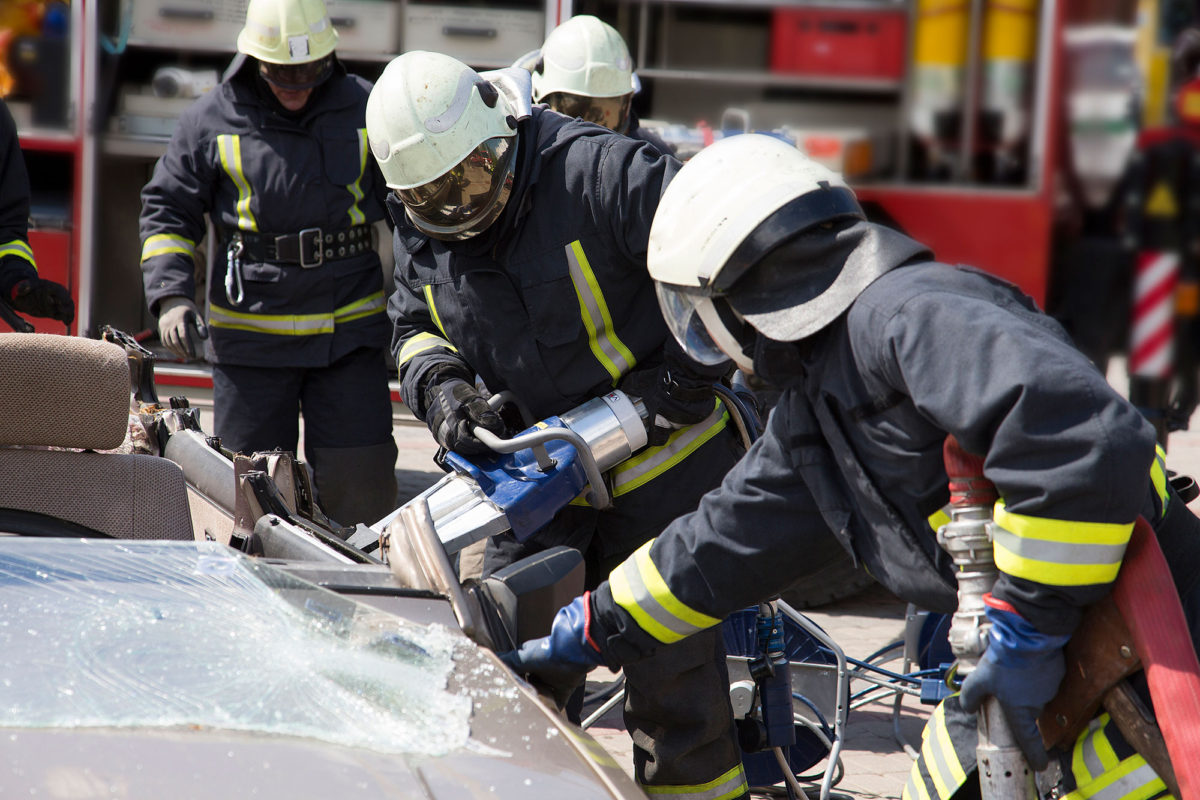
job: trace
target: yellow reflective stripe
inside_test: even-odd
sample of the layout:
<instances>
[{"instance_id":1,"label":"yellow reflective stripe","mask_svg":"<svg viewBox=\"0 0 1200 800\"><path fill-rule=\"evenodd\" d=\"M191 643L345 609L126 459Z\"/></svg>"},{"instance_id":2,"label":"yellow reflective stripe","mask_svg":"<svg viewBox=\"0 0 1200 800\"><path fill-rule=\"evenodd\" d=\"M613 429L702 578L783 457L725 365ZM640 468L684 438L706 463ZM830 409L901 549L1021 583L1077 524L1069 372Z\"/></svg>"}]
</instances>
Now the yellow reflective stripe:
<instances>
[{"instance_id":1,"label":"yellow reflective stripe","mask_svg":"<svg viewBox=\"0 0 1200 800\"><path fill-rule=\"evenodd\" d=\"M649 552L654 540L649 540L609 575L610 588L615 602L627 612L642 629L659 641L671 643L719 623L720 620L692 609L674 596L651 559Z\"/></svg>"},{"instance_id":2,"label":"yellow reflective stripe","mask_svg":"<svg viewBox=\"0 0 1200 800\"><path fill-rule=\"evenodd\" d=\"M1072 762L1071 771L1075 777L1077 786L1085 785L1104 772L1104 767L1095 751L1094 736L1100 732L1109 715L1104 714L1089 721L1088 727L1078 738L1072 752Z\"/></svg>"},{"instance_id":3,"label":"yellow reflective stripe","mask_svg":"<svg viewBox=\"0 0 1200 800\"><path fill-rule=\"evenodd\" d=\"M0 257L12 255L21 258L31 264L36 270L36 262L32 250L26 241L20 239L16 239L2 244L0 244Z\"/></svg>"},{"instance_id":4,"label":"yellow reflective stripe","mask_svg":"<svg viewBox=\"0 0 1200 800\"><path fill-rule=\"evenodd\" d=\"M962 780L954 780L954 766L958 766L946 727L944 715L944 703L937 706L927 725L930 735L923 737L921 753L939 800L948 800L960 784Z\"/></svg>"},{"instance_id":5,"label":"yellow reflective stripe","mask_svg":"<svg viewBox=\"0 0 1200 800\"><path fill-rule=\"evenodd\" d=\"M928 524L935 533L943 526L949 523L952 519L946 509L948 506L934 512L927 517Z\"/></svg>"},{"instance_id":6,"label":"yellow reflective stripe","mask_svg":"<svg viewBox=\"0 0 1200 800\"><path fill-rule=\"evenodd\" d=\"M365 222L365 213L358 207L364 196L361 186L361 182L366 170L368 148L367 143L366 128L361 128L357 131L359 140L360 158L360 171L357 179L351 184L347 185L347 189L354 198L354 202L351 206L348 213L352 224L356 225Z\"/></svg>"},{"instance_id":7,"label":"yellow reflective stripe","mask_svg":"<svg viewBox=\"0 0 1200 800\"><path fill-rule=\"evenodd\" d=\"M230 177L238 190L239 198L236 205L239 220L238 225L239 230L258 231L257 223L251 210L252 190L244 173L240 145L240 136L236 134L222 134L217 137L219 155L223 168Z\"/></svg>"},{"instance_id":8,"label":"yellow reflective stripe","mask_svg":"<svg viewBox=\"0 0 1200 800\"><path fill-rule=\"evenodd\" d=\"M947 788L944 794L941 787L937 790L942 794L943 800L947 800L967 780L967 774L960 762L945 721L945 710L944 703L938 705L934 715L938 721L930 739L935 741L933 763L935 763Z\"/></svg>"},{"instance_id":9,"label":"yellow reflective stripe","mask_svg":"<svg viewBox=\"0 0 1200 800\"><path fill-rule=\"evenodd\" d=\"M1155 449L1156 453L1154 461L1151 466L1150 476L1160 501L1161 507L1160 514L1165 515L1169 498L1169 493L1167 487L1167 479L1165 463L1165 451L1156 443Z\"/></svg>"},{"instance_id":10,"label":"yellow reflective stripe","mask_svg":"<svg viewBox=\"0 0 1200 800\"><path fill-rule=\"evenodd\" d=\"M1064 800L1146 800L1166 791L1166 786L1141 755L1135 753L1123 761L1115 753L1107 734L1112 722L1109 714L1103 713L1089 722L1088 728L1077 738L1072 754L1071 772L1076 788L1065 796Z\"/></svg>"},{"instance_id":11,"label":"yellow reflective stripe","mask_svg":"<svg viewBox=\"0 0 1200 800\"><path fill-rule=\"evenodd\" d=\"M740 764L713 780L702 784L690 785L674 785L670 786L639 784L647 795L664 795L685 800L725 800L743 795L749 790L742 765Z\"/></svg>"},{"instance_id":12,"label":"yellow reflective stripe","mask_svg":"<svg viewBox=\"0 0 1200 800\"><path fill-rule=\"evenodd\" d=\"M1115 768L1105 773L1088 784L1080 785L1075 790L1065 795L1064 800L1147 800L1165 791L1166 787L1164 783L1141 755L1135 754Z\"/></svg>"},{"instance_id":13,"label":"yellow reflective stripe","mask_svg":"<svg viewBox=\"0 0 1200 800\"><path fill-rule=\"evenodd\" d=\"M648 448L610 470L613 483L613 496L619 496L634 490L653 480L679 463L725 428L730 418L723 405L717 400L713 414L701 422L675 431L664 445Z\"/></svg>"},{"instance_id":14,"label":"yellow reflective stripe","mask_svg":"<svg viewBox=\"0 0 1200 800\"><path fill-rule=\"evenodd\" d=\"M379 291L351 303L335 309L334 314L335 323L343 323L380 313L384 311L385 301L383 292Z\"/></svg>"},{"instance_id":15,"label":"yellow reflective stripe","mask_svg":"<svg viewBox=\"0 0 1200 800\"><path fill-rule=\"evenodd\" d=\"M902 800L931 800L926 789L923 777L920 771L920 762L914 762L909 774L908 779L902 793Z\"/></svg>"},{"instance_id":16,"label":"yellow reflective stripe","mask_svg":"<svg viewBox=\"0 0 1200 800\"><path fill-rule=\"evenodd\" d=\"M415 335L408 339L402 347L397 358L398 365L402 365L415 356L430 349L443 348L456 352L458 351L447 341L430 333L424 332Z\"/></svg>"},{"instance_id":17,"label":"yellow reflective stripe","mask_svg":"<svg viewBox=\"0 0 1200 800\"><path fill-rule=\"evenodd\" d=\"M210 302L210 314L209 325L213 327L241 330L277 335L313 335L333 332L335 328L333 314L327 313L288 315L256 314L231 310Z\"/></svg>"},{"instance_id":18,"label":"yellow reflective stripe","mask_svg":"<svg viewBox=\"0 0 1200 800\"><path fill-rule=\"evenodd\" d=\"M995 504L992 531L996 566L1006 574L1048 585L1073 586L1109 583L1116 578L1134 523L1104 523L1068 521L1022 515L1008 512L1002 499Z\"/></svg>"},{"instance_id":19,"label":"yellow reflective stripe","mask_svg":"<svg viewBox=\"0 0 1200 800\"><path fill-rule=\"evenodd\" d=\"M580 241L576 240L565 248L571 277L580 307L582 320L588 333L589 346L593 354L609 374L613 385L636 364L636 359L616 334L608 307L596 277L584 252Z\"/></svg>"},{"instance_id":20,"label":"yellow reflective stripe","mask_svg":"<svg viewBox=\"0 0 1200 800\"><path fill-rule=\"evenodd\" d=\"M449 341L449 338L443 326L435 304L433 298L431 285L425 285L423 288L423 293L433 321L435 325L445 338Z\"/></svg>"},{"instance_id":21,"label":"yellow reflective stripe","mask_svg":"<svg viewBox=\"0 0 1200 800\"><path fill-rule=\"evenodd\" d=\"M173 253L179 253L195 258L195 242L182 236L167 234L155 234L146 239L142 247L141 261L145 261L151 257Z\"/></svg>"}]
</instances>

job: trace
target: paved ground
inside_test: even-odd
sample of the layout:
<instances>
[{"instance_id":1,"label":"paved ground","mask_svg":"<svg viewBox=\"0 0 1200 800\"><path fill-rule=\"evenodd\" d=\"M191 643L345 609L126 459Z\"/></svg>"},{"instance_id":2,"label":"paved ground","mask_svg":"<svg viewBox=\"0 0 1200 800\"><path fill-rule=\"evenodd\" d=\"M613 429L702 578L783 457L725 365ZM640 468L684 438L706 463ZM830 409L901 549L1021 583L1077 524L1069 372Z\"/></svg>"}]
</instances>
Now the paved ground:
<instances>
[{"instance_id":1,"label":"paved ground","mask_svg":"<svg viewBox=\"0 0 1200 800\"><path fill-rule=\"evenodd\" d=\"M850 712L841 759L845 774L833 791L857 798L899 798L912 761L895 737L891 701L868 704ZM877 586L855 597L807 614L837 642L847 656L862 659L903 636L906 605ZM427 487L443 475L431 461L435 446L425 426L398 409L393 428L400 453L396 468L402 502ZM1200 415L1196 415L1190 431L1172 434L1168 446L1168 468L1200 478ZM631 746L618 710L610 711L588 730L631 772ZM905 741L919 748L921 730L931 709L908 697L902 705L897 725ZM1110 380L1119 391L1125 390L1119 361L1110 372ZM592 689L613 678L610 674L593 674ZM852 693L865 687L857 681L851 684ZM1200 513L1200 500L1191 505ZM888 666L899 667L899 661Z\"/></svg>"}]
</instances>

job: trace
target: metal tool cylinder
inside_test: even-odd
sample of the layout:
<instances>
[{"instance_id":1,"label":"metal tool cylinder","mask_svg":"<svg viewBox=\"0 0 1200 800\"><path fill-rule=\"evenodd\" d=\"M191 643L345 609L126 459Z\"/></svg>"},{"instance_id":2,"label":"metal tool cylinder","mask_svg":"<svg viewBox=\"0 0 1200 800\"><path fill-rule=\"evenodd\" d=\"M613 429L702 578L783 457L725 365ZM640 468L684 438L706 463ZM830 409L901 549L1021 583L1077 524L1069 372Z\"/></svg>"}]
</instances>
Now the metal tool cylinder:
<instances>
[{"instance_id":1,"label":"metal tool cylinder","mask_svg":"<svg viewBox=\"0 0 1200 800\"><path fill-rule=\"evenodd\" d=\"M648 436L642 417L645 412L640 403L636 403L618 389L588 401L580 406L560 415L563 425L585 439L601 472L605 471L622 462L647 444Z\"/></svg>"}]
</instances>

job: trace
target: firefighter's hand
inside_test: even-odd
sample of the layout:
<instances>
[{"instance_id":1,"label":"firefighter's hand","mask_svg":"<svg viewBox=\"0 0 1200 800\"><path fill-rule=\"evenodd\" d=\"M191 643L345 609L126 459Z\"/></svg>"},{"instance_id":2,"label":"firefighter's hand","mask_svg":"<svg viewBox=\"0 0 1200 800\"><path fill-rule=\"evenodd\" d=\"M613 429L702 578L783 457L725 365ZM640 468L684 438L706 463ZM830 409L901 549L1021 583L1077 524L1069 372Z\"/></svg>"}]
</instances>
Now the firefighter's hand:
<instances>
[{"instance_id":1,"label":"firefighter's hand","mask_svg":"<svg viewBox=\"0 0 1200 800\"><path fill-rule=\"evenodd\" d=\"M659 366L632 372L621 382L620 387L627 395L640 398L647 411L646 421L650 445L663 445L675 430L700 422L713 413L715 406L715 393L712 379L695 374L681 361L669 357Z\"/></svg>"},{"instance_id":2,"label":"firefighter's hand","mask_svg":"<svg viewBox=\"0 0 1200 800\"><path fill-rule=\"evenodd\" d=\"M989 695L996 698L1019 746L1031 768L1038 772L1046 768L1049 760L1036 724L1043 708L1055 695L1065 672L1063 649L1069 636L1042 634L1010 606L987 595L987 616L991 624L988 646L976 669L964 680L960 696L961 706L968 712L976 713Z\"/></svg>"},{"instance_id":3,"label":"firefighter's hand","mask_svg":"<svg viewBox=\"0 0 1200 800\"><path fill-rule=\"evenodd\" d=\"M186 360L198 359L202 351L201 339L208 339L208 331L198 307L190 300L179 296L164 299L161 303L158 324L159 339L172 353Z\"/></svg>"},{"instance_id":4,"label":"firefighter's hand","mask_svg":"<svg viewBox=\"0 0 1200 800\"><path fill-rule=\"evenodd\" d=\"M22 279L14 285L8 299L13 310L37 317L51 318L69 325L75 318L75 305L67 288L56 282L39 278Z\"/></svg>"},{"instance_id":5,"label":"firefighter's hand","mask_svg":"<svg viewBox=\"0 0 1200 800\"><path fill-rule=\"evenodd\" d=\"M431 384L425 392L426 421L437 442L448 450L467 455L485 454L492 452L471 433L476 425L499 435L504 433L503 421L497 412L489 407L485 398L473 385L458 377L453 377Z\"/></svg>"},{"instance_id":6,"label":"firefighter's hand","mask_svg":"<svg viewBox=\"0 0 1200 800\"><path fill-rule=\"evenodd\" d=\"M500 658L516 673L529 676L532 681L547 688L562 709L573 691L581 684L590 670L604 663L600 651L588 635L590 611L589 593L585 593L557 612L549 636L524 642L515 650L500 654Z\"/></svg>"}]
</instances>

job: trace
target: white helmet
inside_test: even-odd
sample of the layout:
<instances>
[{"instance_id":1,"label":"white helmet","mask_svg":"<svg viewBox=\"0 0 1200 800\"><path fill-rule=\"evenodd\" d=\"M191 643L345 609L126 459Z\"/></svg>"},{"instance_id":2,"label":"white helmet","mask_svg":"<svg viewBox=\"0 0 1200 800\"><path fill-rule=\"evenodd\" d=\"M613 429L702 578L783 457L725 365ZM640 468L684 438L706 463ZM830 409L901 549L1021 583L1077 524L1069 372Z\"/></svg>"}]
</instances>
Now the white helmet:
<instances>
[{"instance_id":1,"label":"white helmet","mask_svg":"<svg viewBox=\"0 0 1200 800\"><path fill-rule=\"evenodd\" d=\"M237 50L268 64L292 65L313 62L333 54L339 36L329 16L323 0L250 0L247 8L245 25L237 38Z\"/></svg>"},{"instance_id":2,"label":"white helmet","mask_svg":"<svg viewBox=\"0 0 1200 800\"><path fill-rule=\"evenodd\" d=\"M538 60L532 65L533 95L535 101L545 103L555 111L602 125L622 133L627 129L632 97L636 87L630 55L623 39L615 29L592 15L579 15L569 19L551 32L540 51Z\"/></svg>"},{"instance_id":3,"label":"white helmet","mask_svg":"<svg viewBox=\"0 0 1200 800\"><path fill-rule=\"evenodd\" d=\"M627 46L620 34L612 27L594 16L578 15L569 19L554 29L541 47L541 67L533 72L534 100L540 102L551 93L560 92L591 97L614 97L626 95L634 90L632 62Z\"/></svg>"},{"instance_id":4,"label":"white helmet","mask_svg":"<svg viewBox=\"0 0 1200 800\"><path fill-rule=\"evenodd\" d=\"M375 84L366 103L366 126L370 147L388 186L399 194L414 225L433 237L450 240L466 238L481 231L501 212L511 184L516 148L517 120L504 93L465 64L445 54L411 50L391 61Z\"/></svg>"},{"instance_id":5,"label":"white helmet","mask_svg":"<svg viewBox=\"0 0 1200 800\"><path fill-rule=\"evenodd\" d=\"M864 270L844 269L844 263L788 264L784 278L788 290L780 291L779 281L765 294L746 290L750 280L741 280L769 254L814 227L846 219L866 219L842 177L781 140L760 133L727 137L704 149L683 166L662 194L650 231L646 266L655 283L666 321L685 350L702 363L717 364L732 356L741 368L752 372L751 347L756 330L777 341L794 341L810 335L831 322L876 275L867 278Z\"/></svg>"}]
</instances>

